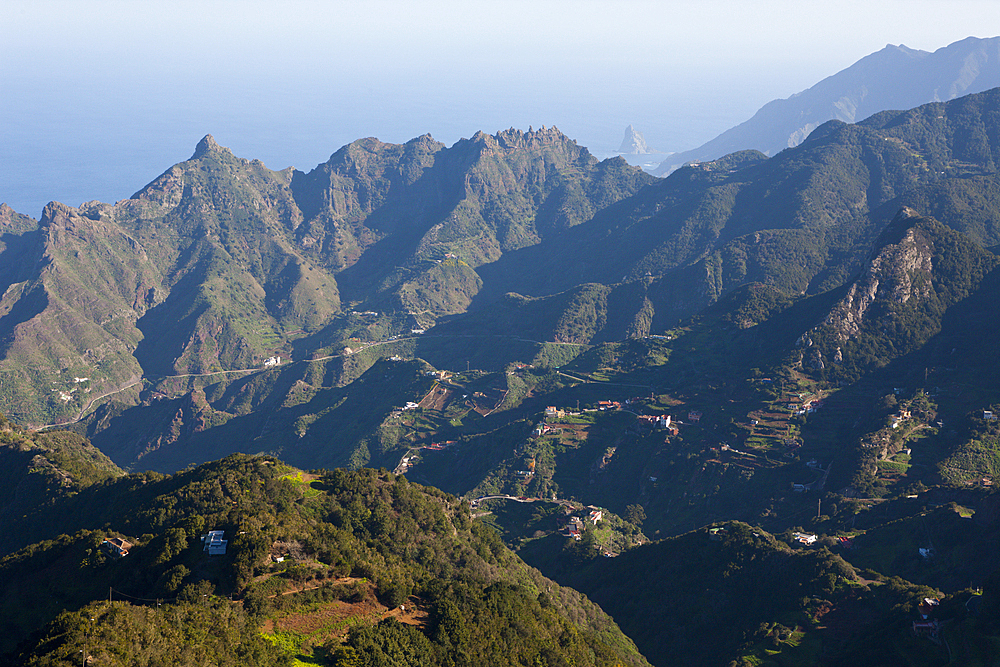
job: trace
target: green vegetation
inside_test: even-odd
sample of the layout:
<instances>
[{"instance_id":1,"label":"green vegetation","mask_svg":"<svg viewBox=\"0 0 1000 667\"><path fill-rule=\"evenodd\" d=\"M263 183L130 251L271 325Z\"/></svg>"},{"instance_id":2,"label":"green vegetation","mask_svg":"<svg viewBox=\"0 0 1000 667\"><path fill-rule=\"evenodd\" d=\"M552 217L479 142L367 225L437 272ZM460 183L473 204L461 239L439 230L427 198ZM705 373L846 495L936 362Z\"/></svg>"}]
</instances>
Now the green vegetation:
<instances>
[{"instance_id":1,"label":"green vegetation","mask_svg":"<svg viewBox=\"0 0 1000 667\"><path fill-rule=\"evenodd\" d=\"M852 565L824 548L793 549L759 528L731 521L714 538L704 529L633 550L614 559L599 559L566 577L614 615L640 648L663 664L718 665L733 660L735 664L844 664L845 659L860 665L885 664L882 648L888 641L900 647L901 664L936 664L948 655L927 642L913 641L909 621L916 618L915 603L926 596L940 597L950 613L964 620L963 598L946 599L933 589L912 585L899 579L861 585Z\"/></svg>"},{"instance_id":2,"label":"green vegetation","mask_svg":"<svg viewBox=\"0 0 1000 667\"><path fill-rule=\"evenodd\" d=\"M19 659L26 664L57 664L86 650L97 658L152 665L168 658L192 665L213 652L219 664L290 664L291 656L311 664L350 664L351 655L378 662L376 656L411 652L434 665L466 662L486 653L493 664L534 664L536 659L573 661L579 664L646 664L631 643L599 609L574 592L548 581L510 554L491 530L469 519L467 506L447 494L408 483L405 478L374 470L311 473L312 481L272 459L235 456L173 476L124 477L96 485L39 513L38 521L54 534L59 524L109 525L132 543L127 557L111 558L99 545L102 533L88 529L34 543L0 560L0 605L5 611L4 651L40 631ZM196 538L210 528L224 530L229 542L225 556L207 556ZM322 612L342 619L319 632L306 632L311 614ZM15 615L12 610L27 597L47 600ZM265 641L256 629L264 625L273 641ZM111 590L115 602L97 602ZM214 595L236 597L239 605Z\"/></svg>"}]
</instances>

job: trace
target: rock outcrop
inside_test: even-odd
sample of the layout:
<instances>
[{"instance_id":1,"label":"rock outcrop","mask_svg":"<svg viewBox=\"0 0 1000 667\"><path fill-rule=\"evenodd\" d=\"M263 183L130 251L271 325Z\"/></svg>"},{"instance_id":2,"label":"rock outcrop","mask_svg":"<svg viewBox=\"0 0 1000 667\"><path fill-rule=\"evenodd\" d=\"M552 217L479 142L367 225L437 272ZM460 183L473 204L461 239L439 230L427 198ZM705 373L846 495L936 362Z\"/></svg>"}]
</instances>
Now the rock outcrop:
<instances>
[{"instance_id":1,"label":"rock outcrop","mask_svg":"<svg viewBox=\"0 0 1000 667\"><path fill-rule=\"evenodd\" d=\"M635 129L633 125L630 124L625 131L624 137L618 152L625 154L650 154L654 152L646 143L642 134Z\"/></svg>"}]
</instances>

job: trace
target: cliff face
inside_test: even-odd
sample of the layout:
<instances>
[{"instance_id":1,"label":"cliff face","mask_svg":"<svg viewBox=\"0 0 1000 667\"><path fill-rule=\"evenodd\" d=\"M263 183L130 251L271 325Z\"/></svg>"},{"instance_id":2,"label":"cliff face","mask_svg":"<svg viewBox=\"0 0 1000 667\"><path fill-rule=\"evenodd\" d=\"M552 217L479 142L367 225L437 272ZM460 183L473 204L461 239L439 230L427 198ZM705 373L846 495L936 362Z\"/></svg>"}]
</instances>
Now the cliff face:
<instances>
[{"instance_id":1,"label":"cliff face","mask_svg":"<svg viewBox=\"0 0 1000 667\"><path fill-rule=\"evenodd\" d=\"M861 275L850 286L847 293L831 311L824 324L832 328L841 342L858 336L870 307L879 302L896 305L906 304L912 299L926 299L931 293L934 248L925 233L907 223L920 217L913 209L903 208L892 222L884 237L902 233L896 242L886 242L870 260Z\"/></svg>"},{"instance_id":2,"label":"cliff face","mask_svg":"<svg viewBox=\"0 0 1000 667\"><path fill-rule=\"evenodd\" d=\"M920 216L915 210L903 207L883 233L861 274L845 288L844 296L837 301L821 323L800 338L800 344L815 348L803 354L803 363L815 369L825 368L825 360L833 360L838 372L850 379L873 367L881 366L920 347L941 329L942 320L949 309L976 292L985 277L1000 264L1000 260L958 232L946 228L934 219Z\"/></svg>"}]
</instances>

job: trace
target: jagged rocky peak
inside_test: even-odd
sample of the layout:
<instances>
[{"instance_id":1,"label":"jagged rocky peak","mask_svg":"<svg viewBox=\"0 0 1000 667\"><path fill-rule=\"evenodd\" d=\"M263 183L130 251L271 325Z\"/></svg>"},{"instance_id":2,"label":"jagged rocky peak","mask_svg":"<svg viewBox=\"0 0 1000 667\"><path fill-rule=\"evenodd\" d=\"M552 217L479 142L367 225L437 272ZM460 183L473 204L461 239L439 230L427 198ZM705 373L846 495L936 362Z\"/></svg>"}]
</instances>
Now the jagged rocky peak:
<instances>
[{"instance_id":1,"label":"jagged rocky peak","mask_svg":"<svg viewBox=\"0 0 1000 667\"><path fill-rule=\"evenodd\" d=\"M494 135L488 135L481 131L476 133L472 138L473 142L483 144L488 148L497 149L508 152L518 149L531 149L549 145L566 143L576 146L576 141L569 138L554 126L547 128L543 126L536 131L530 127L528 131L512 128L498 132Z\"/></svg>"},{"instance_id":2,"label":"jagged rocky peak","mask_svg":"<svg viewBox=\"0 0 1000 667\"><path fill-rule=\"evenodd\" d=\"M213 152L217 152L232 153L229 149L218 144L211 134L207 134L197 145L194 153L191 159L197 159Z\"/></svg>"},{"instance_id":3,"label":"jagged rocky peak","mask_svg":"<svg viewBox=\"0 0 1000 667\"><path fill-rule=\"evenodd\" d=\"M7 231L14 233L20 233L29 229L33 229L37 227L37 221L30 217L17 212L6 203L0 204L0 230Z\"/></svg>"},{"instance_id":4,"label":"jagged rocky peak","mask_svg":"<svg viewBox=\"0 0 1000 667\"><path fill-rule=\"evenodd\" d=\"M650 149L641 133L635 129L633 125L629 124L625 131L624 137L618 152L625 154L650 154L654 152Z\"/></svg>"},{"instance_id":5,"label":"jagged rocky peak","mask_svg":"<svg viewBox=\"0 0 1000 667\"><path fill-rule=\"evenodd\" d=\"M65 226L66 222L73 218L79 217L79 212L74 208L57 201L52 201L44 207L40 221L43 226L57 225L58 226Z\"/></svg>"}]
</instances>

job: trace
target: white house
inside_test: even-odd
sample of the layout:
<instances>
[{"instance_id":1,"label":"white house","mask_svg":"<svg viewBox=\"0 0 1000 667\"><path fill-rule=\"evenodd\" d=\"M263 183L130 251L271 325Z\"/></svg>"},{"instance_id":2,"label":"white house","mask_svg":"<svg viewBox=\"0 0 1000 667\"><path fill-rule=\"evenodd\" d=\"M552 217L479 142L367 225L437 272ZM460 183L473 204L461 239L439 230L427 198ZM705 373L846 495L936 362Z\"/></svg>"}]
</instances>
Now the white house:
<instances>
[{"instance_id":1,"label":"white house","mask_svg":"<svg viewBox=\"0 0 1000 667\"><path fill-rule=\"evenodd\" d=\"M208 552L209 556L216 555L225 555L228 540L223 539L224 530L213 530L201 538L203 543L203 551Z\"/></svg>"}]
</instances>

